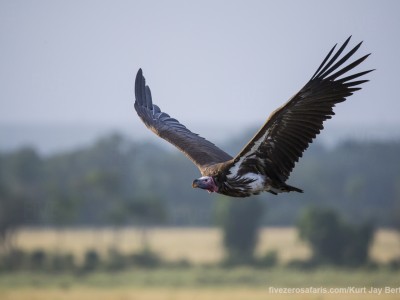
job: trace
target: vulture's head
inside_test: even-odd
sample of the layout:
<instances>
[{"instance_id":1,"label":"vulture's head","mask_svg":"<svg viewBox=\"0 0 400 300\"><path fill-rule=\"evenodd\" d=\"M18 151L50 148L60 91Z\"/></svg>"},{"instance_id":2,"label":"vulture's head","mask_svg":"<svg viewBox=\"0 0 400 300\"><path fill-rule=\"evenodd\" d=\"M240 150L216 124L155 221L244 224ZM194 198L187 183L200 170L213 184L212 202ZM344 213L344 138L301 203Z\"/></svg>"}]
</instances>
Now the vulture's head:
<instances>
[{"instance_id":1,"label":"vulture's head","mask_svg":"<svg viewBox=\"0 0 400 300\"><path fill-rule=\"evenodd\" d=\"M209 176L203 176L193 181L192 186L194 188L199 188L207 190L210 193L219 191L218 190L218 188L214 181L213 177Z\"/></svg>"}]
</instances>

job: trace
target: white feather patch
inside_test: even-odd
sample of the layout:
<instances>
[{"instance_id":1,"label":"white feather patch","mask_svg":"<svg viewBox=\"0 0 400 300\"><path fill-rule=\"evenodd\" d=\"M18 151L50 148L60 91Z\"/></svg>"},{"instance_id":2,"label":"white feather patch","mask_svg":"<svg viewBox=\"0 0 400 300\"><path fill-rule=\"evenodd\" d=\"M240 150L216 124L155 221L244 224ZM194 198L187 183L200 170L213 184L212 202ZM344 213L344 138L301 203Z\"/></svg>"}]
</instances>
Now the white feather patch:
<instances>
[{"instance_id":1,"label":"white feather patch","mask_svg":"<svg viewBox=\"0 0 400 300\"><path fill-rule=\"evenodd\" d=\"M250 187L252 191L256 192L257 191L263 191L265 187L265 179L263 175L252 173L248 173L244 175L243 178L249 179L254 181L249 184Z\"/></svg>"},{"instance_id":2,"label":"white feather patch","mask_svg":"<svg viewBox=\"0 0 400 300\"><path fill-rule=\"evenodd\" d=\"M247 158L255 153L265 139L269 132L269 130L267 130L261 137L261 138L256 141L255 142L253 146L248 153L247 153L241 157L240 158L230 169L231 174L227 176L230 178L232 178L236 177L239 170L242 164ZM256 175L258 174L253 174Z\"/></svg>"}]
</instances>

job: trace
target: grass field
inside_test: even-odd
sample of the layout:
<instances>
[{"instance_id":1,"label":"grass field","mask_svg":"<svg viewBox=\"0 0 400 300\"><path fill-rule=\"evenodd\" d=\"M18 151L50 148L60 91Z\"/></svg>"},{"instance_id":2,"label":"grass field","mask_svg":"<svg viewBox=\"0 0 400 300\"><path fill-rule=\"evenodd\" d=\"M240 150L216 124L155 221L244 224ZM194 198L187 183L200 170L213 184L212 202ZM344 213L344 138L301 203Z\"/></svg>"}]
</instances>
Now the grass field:
<instances>
[{"instance_id":1,"label":"grass field","mask_svg":"<svg viewBox=\"0 0 400 300\"><path fill-rule=\"evenodd\" d=\"M128 253L139 250L142 244L142 231L130 228L121 229L117 233L111 229L69 229L58 231L51 229L27 229L18 232L15 242L16 246L22 249L30 251L37 249L52 251L56 249L61 249L66 252L71 252L78 257L82 257L85 251L89 249L95 249L105 256L110 247L115 246L124 253ZM206 228L157 228L148 230L146 234L150 248L167 260L172 261L180 259L186 259L193 263L213 263L221 260L224 254L222 244L222 235L218 229ZM280 261L284 263L293 259L303 259L309 257L311 253L307 245L299 240L295 228L263 228L260 232L257 254L261 255L270 250L278 250ZM370 252L371 258L376 261L384 263L400 255L400 240L398 234L393 230L377 230Z\"/></svg>"},{"instance_id":2,"label":"grass field","mask_svg":"<svg viewBox=\"0 0 400 300\"><path fill-rule=\"evenodd\" d=\"M376 299L377 295L351 292L338 293L330 288L341 287L366 287L367 291L372 287L379 288L391 287L396 288L400 286L400 271L394 272L386 270L367 271L363 270L351 270L331 268L323 268L305 272L298 270L283 268L277 268L266 270L247 268L243 267L231 269L196 267L198 268L172 269L168 268L154 269L138 269L115 273L98 272L76 277L71 274L21 273L4 274L0 275L0 299L4 300L11 299L25 300L44 299L68 299L72 300L85 299L138 299L143 300L218 299L352 299ZM303 294L295 291L288 294L280 293L275 293L270 289L279 287L304 288L325 288L327 293ZM400 290L395 293L383 293L378 299L400 299Z\"/></svg>"},{"instance_id":3,"label":"grass field","mask_svg":"<svg viewBox=\"0 0 400 300\"><path fill-rule=\"evenodd\" d=\"M247 267L240 267L229 269L205 265L219 261L223 256L223 251L220 232L215 229L187 228L183 229L175 228L164 229L156 228L147 231L147 238L151 249L167 260L173 261L184 258L197 266L193 267L165 267L150 269L135 268L113 273L101 271L86 274L31 272L0 273L0 300L52 300L56 299L81 300L97 299L102 300L204 300L219 299L224 300L305 299L326 300L341 299L345 300L360 299L400 299L400 271L391 271L386 268L370 270L366 269L322 268L305 271L280 266L270 269L258 269ZM122 252L130 253L140 249L142 240L142 232L128 227L117 233L110 229L70 229L59 232L49 229L22 229L16 236L15 245L25 250L43 249L47 251L60 250L82 257L86 250L95 249L104 255L115 243ZM260 233L260 242L256 252L260 255L270 250L277 250L282 263L297 258L302 259L310 256L310 250L305 244L298 240L296 230L292 228L263 228ZM384 263L400 254L400 242L395 231L381 230L376 233L370 253L373 259ZM330 293L329 289L336 287L365 287L368 291L371 287L380 288L398 288L398 292L381 294L355 293L350 290L346 293ZM319 293L271 293L271 287L316 288L326 288L329 292Z\"/></svg>"},{"instance_id":4,"label":"grass field","mask_svg":"<svg viewBox=\"0 0 400 300\"><path fill-rule=\"evenodd\" d=\"M163 288L147 289L107 289L107 290L88 288L77 288L79 289L68 290L50 289L46 290L26 289L11 292L7 291L0 291L0 298L3 300L90 300L186 300L264 300L268 299L283 300L289 299L300 300L332 300L336 299L347 300L358 300L356 299L371 300L379 299L386 300L391 300L400 299L398 294L371 295L369 294L289 294L271 295L266 289L248 289L244 288L226 289L167 289Z\"/></svg>"}]
</instances>

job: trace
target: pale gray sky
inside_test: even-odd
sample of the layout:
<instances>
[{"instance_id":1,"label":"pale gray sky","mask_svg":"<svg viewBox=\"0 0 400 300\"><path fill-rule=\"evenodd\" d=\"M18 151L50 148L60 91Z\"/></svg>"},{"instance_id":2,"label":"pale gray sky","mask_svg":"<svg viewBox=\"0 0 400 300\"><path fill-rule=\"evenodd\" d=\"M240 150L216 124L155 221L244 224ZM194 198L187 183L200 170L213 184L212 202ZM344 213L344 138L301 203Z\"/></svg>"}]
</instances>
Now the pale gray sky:
<instances>
[{"instance_id":1,"label":"pale gray sky","mask_svg":"<svg viewBox=\"0 0 400 300\"><path fill-rule=\"evenodd\" d=\"M143 68L144 74L152 90L154 101L164 110L192 129L206 136L212 126L215 135L217 124L227 124L235 127L226 135L257 124L261 125L272 111L282 104L307 82L334 43L342 43L349 35L353 35L351 46L364 40L358 56L371 52L371 56L358 70L373 68L378 70L367 76L371 81L360 91L336 109L337 115L331 122L339 126L400 126L398 111L400 107L398 92L400 61L400 1L343 0L336 1L119 1L0 0L0 124L89 124L107 127L132 127L132 136L147 134L133 110L134 92L134 78L139 67Z\"/></svg>"}]
</instances>

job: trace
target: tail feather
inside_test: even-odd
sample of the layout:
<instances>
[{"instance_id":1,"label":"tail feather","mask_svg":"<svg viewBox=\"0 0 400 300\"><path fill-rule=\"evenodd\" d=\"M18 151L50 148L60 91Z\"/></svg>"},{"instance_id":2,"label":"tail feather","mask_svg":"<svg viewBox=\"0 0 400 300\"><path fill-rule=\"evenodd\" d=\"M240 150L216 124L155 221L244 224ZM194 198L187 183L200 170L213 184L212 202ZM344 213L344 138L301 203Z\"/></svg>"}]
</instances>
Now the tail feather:
<instances>
[{"instance_id":1,"label":"tail feather","mask_svg":"<svg viewBox=\"0 0 400 300\"><path fill-rule=\"evenodd\" d=\"M290 192L294 191L299 193L303 193L303 190L296 187L285 184L286 189L287 188L286 192Z\"/></svg>"},{"instance_id":2,"label":"tail feather","mask_svg":"<svg viewBox=\"0 0 400 300\"><path fill-rule=\"evenodd\" d=\"M303 190L293 186L291 186L285 183L283 183L278 187L273 187L269 190L267 191L275 195L279 194L277 193L288 192L294 192L303 193Z\"/></svg>"}]
</instances>

